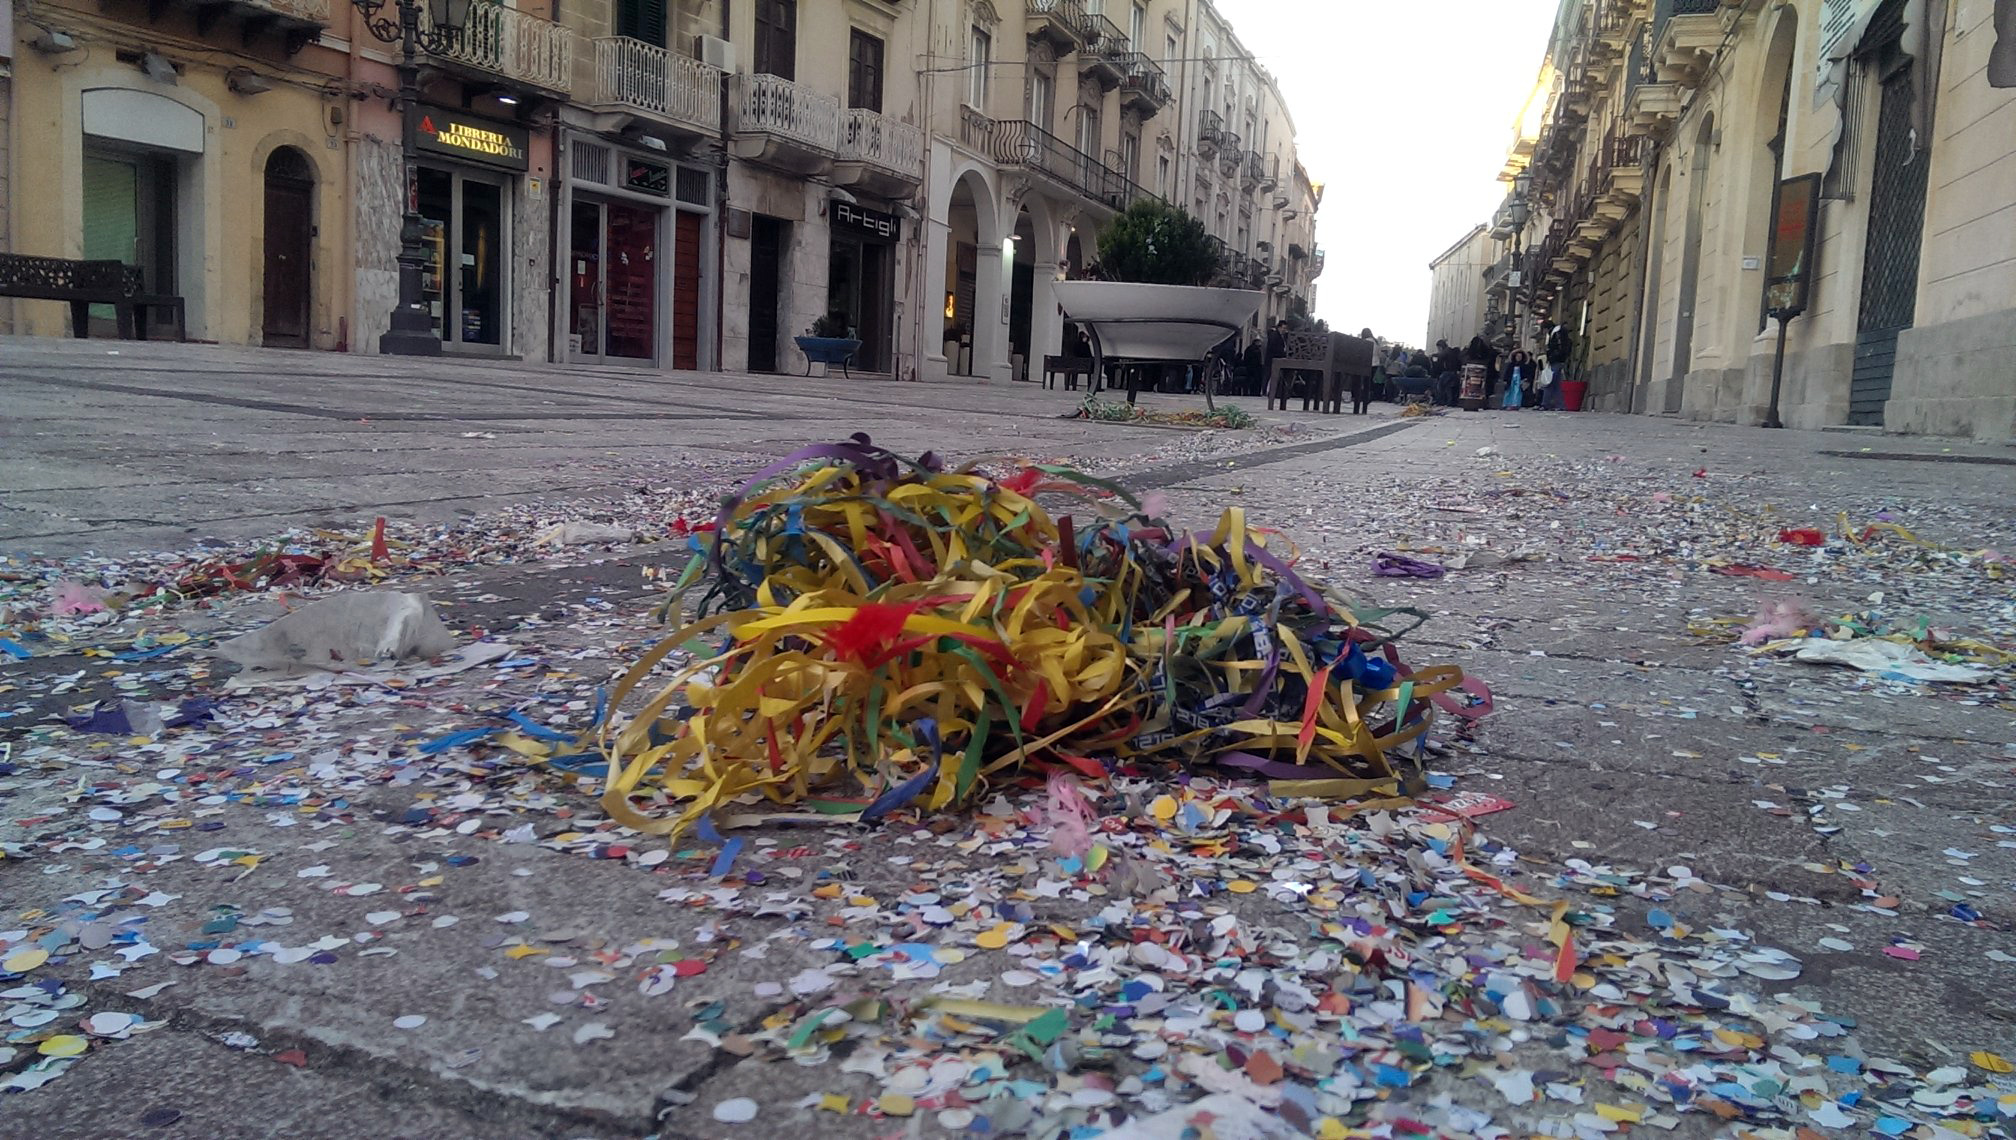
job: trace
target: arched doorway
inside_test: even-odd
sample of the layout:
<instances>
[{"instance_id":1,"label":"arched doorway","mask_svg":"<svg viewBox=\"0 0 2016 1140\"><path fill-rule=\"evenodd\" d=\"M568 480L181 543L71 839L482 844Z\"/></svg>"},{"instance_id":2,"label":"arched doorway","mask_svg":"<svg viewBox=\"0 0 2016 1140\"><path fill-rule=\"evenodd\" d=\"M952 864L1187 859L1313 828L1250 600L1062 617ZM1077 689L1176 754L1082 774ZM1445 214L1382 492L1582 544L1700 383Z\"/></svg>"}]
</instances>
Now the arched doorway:
<instances>
[{"instance_id":1,"label":"arched doorway","mask_svg":"<svg viewBox=\"0 0 2016 1140\"><path fill-rule=\"evenodd\" d=\"M1799 17L1794 7L1780 8L1764 64L1756 135L1763 141L1754 149L1747 249L1767 249L1771 241L1770 225L1777 212L1779 185L1786 175L1794 55ZM1754 274L1759 333L1768 327L1766 287L1762 274Z\"/></svg>"},{"instance_id":2,"label":"arched doorway","mask_svg":"<svg viewBox=\"0 0 2016 1140\"><path fill-rule=\"evenodd\" d=\"M1028 210L1023 210L1017 214L1013 233L1004 255L1012 259L1010 270L1010 363L1020 362L1011 375L1013 379L1021 380L1040 370L1041 362L1031 356L1035 336L1036 268L1038 244L1036 227Z\"/></svg>"},{"instance_id":3,"label":"arched doorway","mask_svg":"<svg viewBox=\"0 0 2016 1140\"><path fill-rule=\"evenodd\" d=\"M1704 201L1712 152L1715 120L1712 113L1704 116L1695 141L1689 177L1683 249L1674 340L1673 368L1667 388L1664 410L1669 415L1681 412L1686 379L1690 367L1699 278Z\"/></svg>"},{"instance_id":4,"label":"arched doorway","mask_svg":"<svg viewBox=\"0 0 2016 1140\"><path fill-rule=\"evenodd\" d=\"M1671 193L1672 176L1670 166L1661 170L1647 208L1645 222L1650 228L1646 243L1647 258L1643 304L1641 309L1643 325L1642 338L1639 348L1641 362L1632 409L1634 413L1646 412L1659 335L1661 290L1666 247L1667 217Z\"/></svg>"},{"instance_id":5,"label":"arched doorway","mask_svg":"<svg viewBox=\"0 0 2016 1140\"><path fill-rule=\"evenodd\" d=\"M1848 422L1855 425L1883 425L1893 383L1899 334L1914 325L1931 155L1914 126L1914 67L1924 66L1902 50L1906 10L1901 0L1887 0L1871 21L1858 52L1856 66L1865 67L1881 85Z\"/></svg>"},{"instance_id":6,"label":"arched doorway","mask_svg":"<svg viewBox=\"0 0 2016 1140\"><path fill-rule=\"evenodd\" d=\"M268 157L264 170L263 314L261 335L265 346L309 348L312 269L311 259L315 171L304 153L293 147L279 147Z\"/></svg>"},{"instance_id":7,"label":"arched doorway","mask_svg":"<svg viewBox=\"0 0 2016 1140\"><path fill-rule=\"evenodd\" d=\"M1001 238L991 193L979 173L969 170L954 181L945 211L946 236L942 282L942 346L949 376L982 376L991 374L999 349L1000 307L1004 288L1001 279Z\"/></svg>"}]
</instances>

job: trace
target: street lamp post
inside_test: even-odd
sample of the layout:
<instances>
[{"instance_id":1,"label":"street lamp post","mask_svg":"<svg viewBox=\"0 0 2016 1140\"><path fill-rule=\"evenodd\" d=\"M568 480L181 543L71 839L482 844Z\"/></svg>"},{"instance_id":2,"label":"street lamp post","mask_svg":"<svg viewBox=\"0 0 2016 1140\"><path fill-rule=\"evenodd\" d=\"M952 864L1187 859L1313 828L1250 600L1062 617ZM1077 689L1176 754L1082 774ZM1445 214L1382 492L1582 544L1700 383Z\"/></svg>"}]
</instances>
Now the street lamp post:
<instances>
[{"instance_id":1,"label":"street lamp post","mask_svg":"<svg viewBox=\"0 0 2016 1140\"><path fill-rule=\"evenodd\" d=\"M1513 179L1513 194L1508 211L1508 219L1513 227L1513 272L1519 275L1518 283L1508 290L1508 304L1507 325L1512 330L1515 350L1524 346L1519 324L1518 303L1520 290L1525 286L1523 262L1523 233L1531 218L1531 208L1528 196L1531 188L1532 178L1531 174L1521 173Z\"/></svg>"},{"instance_id":2,"label":"street lamp post","mask_svg":"<svg viewBox=\"0 0 2016 1140\"><path fill-rule=\"evenodd\" d=\"M383 43L400 45L398 100L402 116L401 148L405 197L398 265L399 299L379 344L381 354L432 356L441 354L441 342L423 298L423 274L429 259L423 243L424 222L418 210L415 155L419 120L419 51L442 54L458 44L471 0L428 0L432 18L429 27L422 29L420 0L395 0L396 19L381 15L388 0L351 0L371 35Z\"/></svg>"}]
</instances>

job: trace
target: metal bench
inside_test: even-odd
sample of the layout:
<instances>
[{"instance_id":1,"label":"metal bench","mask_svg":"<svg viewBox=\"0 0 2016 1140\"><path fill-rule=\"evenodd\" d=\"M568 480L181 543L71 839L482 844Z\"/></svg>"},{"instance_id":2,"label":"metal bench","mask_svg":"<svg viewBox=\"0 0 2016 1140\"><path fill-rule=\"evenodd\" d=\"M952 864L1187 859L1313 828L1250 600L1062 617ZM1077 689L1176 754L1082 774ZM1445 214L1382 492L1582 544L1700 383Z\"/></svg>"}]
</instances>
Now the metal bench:
<instances>
[{"instance_id":1,"label":"metal bench","mask_svg":"<svg viewBox=\"0 0 2016 1140\"><path fill-rule=\"evenodd\" d=\"M184 298L178 296L143 293L144 281L141 268L113 260L80 260L0 253L0 296L69 303L73 336L89 338L89 307L94 304L113 305L119 338L146 340L150 312L158 308L173 311L177 340L187 340Z\"/></svg>"}]
</instances>

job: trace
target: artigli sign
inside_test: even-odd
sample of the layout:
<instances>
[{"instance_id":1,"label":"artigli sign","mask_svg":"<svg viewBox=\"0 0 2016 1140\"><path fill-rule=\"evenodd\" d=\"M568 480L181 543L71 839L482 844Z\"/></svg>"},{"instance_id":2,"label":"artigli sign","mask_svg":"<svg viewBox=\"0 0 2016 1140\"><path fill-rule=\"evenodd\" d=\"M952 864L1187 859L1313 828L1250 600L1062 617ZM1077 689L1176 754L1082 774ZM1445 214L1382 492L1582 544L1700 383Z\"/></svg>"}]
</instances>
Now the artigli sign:
<instances>
[{"instance_id":1,"label":"artigli sign","mask_svg":"<svg viewBox=\"0 0 2016 1140\"><path fill-rule=\"evenodd\" d=\"M831 207L832 228L860 233L891 242L900 240L900 219L892 214L869 209L850 203L835 200Z\"/></svg>"},{"instance_id":2,"label":"artigli sign","mask_svg":"<svg viewBox=\"0 0 2016 1140\"><path fill-rule=\"evenodd\" d=\"M419 150L517 171L528 170L529 133L524 127L481 119L437 107L423 107L416 142Z\"/></svg>"}]
</instances>

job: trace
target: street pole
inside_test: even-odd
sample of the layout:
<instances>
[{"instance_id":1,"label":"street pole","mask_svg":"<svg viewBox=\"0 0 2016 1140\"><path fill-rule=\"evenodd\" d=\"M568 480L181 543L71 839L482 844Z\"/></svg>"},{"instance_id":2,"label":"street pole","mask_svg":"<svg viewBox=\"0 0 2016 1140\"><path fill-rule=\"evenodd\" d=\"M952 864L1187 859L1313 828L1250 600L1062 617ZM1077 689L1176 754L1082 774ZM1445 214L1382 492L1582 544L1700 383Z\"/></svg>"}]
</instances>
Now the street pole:
<instances>
[{"instance_id":1,"label":"street pole","mask_svg":"<svg viewBox=\"0 0 2016 1140\"><path fill-rule=\"evenodd\" d=\"M418 210L417 195L416 143L419 127L419 77L418 73L419 9L417 0L399 0L398 7L401 53L399 69L399 95L402 113L402 170L405 193L400 252L397 256L399 297L387 330L380 338L381 354L435 356L441 353L441 337L435 330L423 297L423 275L429 260L423 244L424 222Z\"/></svg>"},{"instance_id":2,"label":"street pole","mask_svg":"<svg viewBox=\"0 0 2016 1140\"><path fill-rule=\"evenodd\" d=\"M1787 334L1786 330L1790 315L1782 311L1778 311L1773 314L1777 317L1779 325L1772 375L1769 409L1761 426L1768 429L1782 429L1784 425L1780 418L1780 401Z\"/></svg>"},{"instance_id":3,"label":"street pole","mask_svg":"<svg viewBox=\"0 0 2016 1140\"><path fill-rule=\"evenodd\" d=\"M396 0L397 22L379 16L388 0L351 0L367 31L380 42L400 45L398 104L401 112L401 162L405 198L398 256L398 300L379 343L382 355L440 356L442 347L424 298L423 278L430 259L424 244L425 222L419 212L416 161L420 116L419 51L445 52L457 45L467 12L467 0L436 0L433 26L422 32L420 0Z\"/></svg>"}]
</instances>

